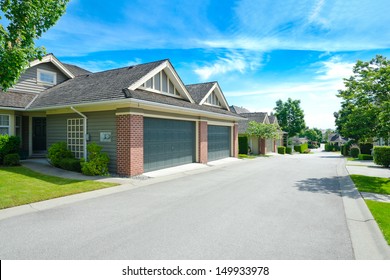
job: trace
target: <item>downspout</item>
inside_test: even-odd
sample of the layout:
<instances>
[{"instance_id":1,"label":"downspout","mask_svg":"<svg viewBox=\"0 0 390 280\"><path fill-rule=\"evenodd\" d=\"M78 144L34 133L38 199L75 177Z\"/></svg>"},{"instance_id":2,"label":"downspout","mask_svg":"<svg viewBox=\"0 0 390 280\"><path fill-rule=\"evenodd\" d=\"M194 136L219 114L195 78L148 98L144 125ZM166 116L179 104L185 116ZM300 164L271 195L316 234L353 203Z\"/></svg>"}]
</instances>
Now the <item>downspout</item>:
<instances>
[{"instance_id":1,"label":"downspout","mask_svg":"<svg viewBox=\"0 0 390 280\"><path fill-rule=\"evenodd\" d=\"M84 121L83 122L83 129L84 133L83 138L83 152L85 161L87 161L88 156L87 153L87 120L88 120L86 116L80 112L76 110L72 105L70 108L72 110L79 115L83 117Z\"/></svg>"}]
</instances>

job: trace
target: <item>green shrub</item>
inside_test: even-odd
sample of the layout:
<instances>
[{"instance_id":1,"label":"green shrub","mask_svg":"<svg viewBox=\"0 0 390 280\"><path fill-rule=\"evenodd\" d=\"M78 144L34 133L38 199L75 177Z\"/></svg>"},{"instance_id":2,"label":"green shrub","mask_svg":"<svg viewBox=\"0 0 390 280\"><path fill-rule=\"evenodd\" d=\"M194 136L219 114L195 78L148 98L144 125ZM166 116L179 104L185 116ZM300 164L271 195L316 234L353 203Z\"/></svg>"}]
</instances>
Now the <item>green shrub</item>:
<instances>
[{"instance_id":1,"label":"green shrub","mask_svg":"<svg viewBox=\"0 0 390 280\"><path fill-rule=\"evenodd\" d=\"M304 144L294 146L294 151L301 153L304 153L308 148L308 143L304 143Z\"/></svg>"},{"instance_id":2,"label":"green shrub","mask_svg":"<svg viewBox=\"0 0 390 280\"><path fill-rule=\"evenodd\" d=\"M303 153L306 154L308 154L312 151L310 149L306 149Z\"/></svg>"},{"instance_id":3,"label":"green shrub","mask_svg":"<svg viewBox=\"0 0 390 280\"><path fill-rule=\"evenodd\" d=\"M389 167L390 165L390 146L374 146L374 156L373 158L375 163L382 166L387 167Z\"/></svg>"},{"instance_id":4,"label":"green shrub","mask_svg":"<svg viewBox=\"0 0 390 280\"><path fill-rule=\"evenodd\" d=\"M19 166L20 164L20 159L19 154L15 153L11 153L13 154L8 154L4 156L3 164L6 166Z\"/></svg>"},{"instance_id":5,"label":"green shrub","mask_svg":"<svg viewBox=\"0 0 390 280\"><path fill-rule=\"evenodd\" d=\"M362 143L364 144L359 144L360 149L361 153L362 154L366 154L370 155L372 154L373 144L371 143Z\"/></svg>"},{"instance_id":6,"label":"green shrub","mask_svg":"<svg viewBox=\"0 0 390 280\"><path fill-rule=\"evenodd\" d=\"M239 150L239 154L248 154L248 137L246 136L241 136L239 137L238 138Z\"/></svg>"},{"instance_id":7,"label":"green shrub","mask_svg":"<svg viewBox=\"0 0 390 280\"><path fill-rule=\"evenodd\" d=\"M359 160L373 160L373 156L369 154L359 154L358 157Z\"/></svg>"},{"instance_id":8,"label":"green shrub","mask_svg":"<svg viewBox=\"0 0 390 280\"><path fill-rule=\"evenodd\" d=\"M325 146L325 151L330 151L328 152L333 151L334 151L334 145L329 143L326 143Z\"/></svg>"},{"instance_id":9,"label":"green shrub","mask_svg":"<svg viewBox=\"0 0 390 280\"><path fill-rule=\"evenodd\" d=\"M101 153L102 147L97 145L96 143L91 143L87 145L88 155L88 161L84 161L86 160L84 159L81 160L81 170L84 175L94 176L99 175L108 175L108 168L109 158L107 154L105 153Z\"/></svg>"},{"instance_id":10,"label":"green shrub","mask_svg":"<svg viewBox=\"0 0 390 280\"><path fill-rule=\"evenodd\" d=\"M62 159L69 158L73 159L74 157L73 153L69 150L68 151L67 144L64 142L58 142L51 145L48 150L48 158L53 166L58 167L60 167L60 163Z\"/></svg>"},{"instance_id":11,"label":"green shrub","mask_svg":"<svg viewBox=\"0 0 390 280\"><path fill-rule=\"evenodd\" d=\"M81 167L80 160L75 158L63 158L59 160L59 167L65 170L73 171L77 172L81 172Z\"/></svg>"},{"instance_id":12,"label":"green shrub","mask_svg":"<svg viewBox=\"0 0 390 280\"><path fill-rule=\"evenodd\" d=\"M285 154L286 152L286 147L282 146L278 146L277 148L278 154Z\"/></svg>"},{"instance_id":13,"label":"green shrub","mask_svg":"<svg viewBox=\"0 0 390 280\"><path fill-rule=\"evenodd\" d=\"M360 150L358 146L357 145L353 145L352 147L351 145L350 152L350 156L353 158L358 158L359 154L360 154Z\"/></svg>"},{"instance_id":14,"label":"green shrub","mask_svg":"<svg viewBox=\"0 0 390 280\"><path fill-rule=\"evenodd\" d=\"M286 146L286 153L288 154L292 154L292 148L288 146L287 148Z\"/></svg>"},{"instance_id":15,"label":"green shrub","mask_svg":"<svg viewBox=\"0 0 390 280\"><path fill-rule=\"evenodd\" d=\"M7 154L11 154L18 153L20 145L20 138L16 136L2 135L0 135L0 162L3 162L4 158Z\"/></svg>"}]
</instances>

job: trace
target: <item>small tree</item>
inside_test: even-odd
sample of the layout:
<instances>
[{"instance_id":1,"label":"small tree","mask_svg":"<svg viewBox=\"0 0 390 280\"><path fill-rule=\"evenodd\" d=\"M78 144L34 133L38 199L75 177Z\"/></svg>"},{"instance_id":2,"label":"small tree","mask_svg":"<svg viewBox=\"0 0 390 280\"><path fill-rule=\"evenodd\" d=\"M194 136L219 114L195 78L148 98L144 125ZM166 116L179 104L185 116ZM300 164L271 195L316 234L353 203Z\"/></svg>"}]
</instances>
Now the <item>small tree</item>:
<instances>
[{"instance_id":1,"label":"small tree","mask_svg":"<svg viewBox=\"0 0 390 280\"><path fill-rule=\"evenodd\" d=\"M290 98L285 102L279 99L276 103L276 107L274 108L277 119L280 126L282 130L288 132L288 137L292 137L300 133L306 127L304 119L304 113L300 106L300 100L293 100Z\"/></svg>"},{"instance_id":2,"label":"small tree","mask_svg":"<svg viewBox=\"0 0 390 280\"><path fill-rule=\"evenodd\" d=\"M248 125L247 131L246 131L248 135L255 136L256 136L263 139L279 139L280 137L280 132L278 126L274 124L268 124L260 123L255 121L251 121Z\"/></svg>"},{"instance_id":3,"label":"small tree","mask_svg":"<svg viewBox=\"0 0 390 280\"><path fill-rule=\"evenodd\" d=\"M5 91L14 85L19 78L22 72L32 60L39 59L45 54L45 50L41 47L36 47L34 41L42 36L42 34L55 24L65 11L66 5L70 0L0 0L0 20L3 15L9 22L5 29L0 23L0 87Z\"/></svg>"}]
</instances>

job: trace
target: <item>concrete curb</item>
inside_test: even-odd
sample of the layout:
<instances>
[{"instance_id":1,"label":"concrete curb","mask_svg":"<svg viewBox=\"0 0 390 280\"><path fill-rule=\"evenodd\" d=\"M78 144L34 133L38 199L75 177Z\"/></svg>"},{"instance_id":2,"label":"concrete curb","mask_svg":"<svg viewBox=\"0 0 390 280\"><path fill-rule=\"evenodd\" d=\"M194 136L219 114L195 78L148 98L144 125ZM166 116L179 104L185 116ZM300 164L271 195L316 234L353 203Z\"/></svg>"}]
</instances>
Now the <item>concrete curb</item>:
<instances>
[{"instance_id":1,"label":"concrete curb","mask_svg":"<svg viewBox=\"0 0 390 280\"><path fill-rule=\"evenodd\" d=\"M345 159L341 159L337 167L337 173L339 177L339 181L344 207L347 223L356 260L390 260L390 248L384 238L382 233L362 197L356 188L347 171L345 164Z\"/></svg>"}]
</instances>

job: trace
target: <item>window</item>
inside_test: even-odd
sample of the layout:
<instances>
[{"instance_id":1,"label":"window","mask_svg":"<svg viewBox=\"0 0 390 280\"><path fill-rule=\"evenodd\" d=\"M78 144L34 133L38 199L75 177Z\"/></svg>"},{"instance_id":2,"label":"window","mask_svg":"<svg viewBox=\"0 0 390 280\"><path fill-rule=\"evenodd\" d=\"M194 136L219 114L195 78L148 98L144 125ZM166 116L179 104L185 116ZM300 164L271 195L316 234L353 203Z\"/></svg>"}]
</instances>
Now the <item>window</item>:
<instances>
[{"instance_id":1,"label":"window","mask_svg":"<svg viewBox=\"0 0 390 280\"><path fill-rule=\"evenodd\" d=\"M172 95L179 97L180 97L180 93L179 92L175 87L171 80L169 78L165 71L161 71L147 81L141 86L148 89L151 89L156 92Z\"/></svg>"},{"instance_id":2,"label":"window","mask_svg":"<svg viewBox=\"0 0 390 280\"><path fill-rule=\"evenodd\" d=\"M79 159L85 156L83 155L84 149L84 131L83 127L84 121L82 118L76 118L74 119L68 119L67 122L67 143L68 149L72 151L75 157Z\"/></svg>"},{"instance_id":3,"label":"window","mask_svg":"<svg viewBox=\"0 0 390 280\"><path fill-rule=\"evenodd\" d=\"M8 115L0 115L0 135L9 135L10 131L10 116Z\"/></svg>"},{"instance_id":4,"label":"window","mask_svg":"<svg viewBox=\"0 0 390 280\"><path fill-rule=\"evenodd\" d=\"M37 71L37 81L40 83L48 84L53 85L57 84L56 83L56 73L50 71L39 69Z\"/></svg>"},{"instance_id":5,"label":"window","mask_svg":"<svg viewBox=\"0 0 390 280\"><path fill-rule=\"evenodd\" d=\"M21 136L22 118L21 116L15 116L15 135L21 138L22 134Z\"/></svg>"},{"instance_id":6,"label":"window","mask_svg":"<svg viewBox=\"0 0 390 280\"><path fill-rule=\"evenodd\" d=\"M209 105L213 105L221 107L221 104L218 99L214 91L208 96L208 97L205 102L205 103Z\"/></svg>"}]
</instances>

